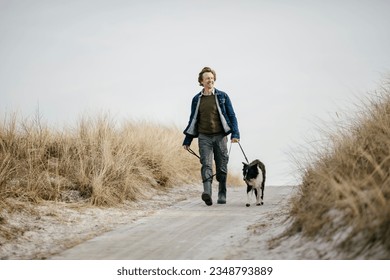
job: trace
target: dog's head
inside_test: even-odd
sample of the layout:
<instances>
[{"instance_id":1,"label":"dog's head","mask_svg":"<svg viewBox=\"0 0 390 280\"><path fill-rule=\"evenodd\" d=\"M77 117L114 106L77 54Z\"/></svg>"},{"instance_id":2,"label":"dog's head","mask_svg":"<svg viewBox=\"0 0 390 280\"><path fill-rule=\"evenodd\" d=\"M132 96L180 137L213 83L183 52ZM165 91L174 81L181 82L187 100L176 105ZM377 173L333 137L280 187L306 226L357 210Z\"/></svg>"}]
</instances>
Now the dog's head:
<instances>
[{"instance_id":1,"label":"dog's head","mask_svg":"<svg viewBox=\"0 0 390 280\"><path fill-rule=\"evenodd\" d=\"M250 180L255 179L257 178L259 174L259 170L261 170L261 172L265 173L265 169L264 165L261 161L257 160L255 160L249 164L243 162L243 179L245 182L249 182Z\"/></svg>"},{"instance_id":2,"label":"dog's head","mask_svg":"<svg viewBox=\"0 0 390 280\"><path fill-rule=\"evenodd\" d=\"M257 164L251 165L253 164L248 164L243 162L243 180L246 182L248 182L253 179L257 178L257 177L259 173Z\"/></svg>"}]
</instances>

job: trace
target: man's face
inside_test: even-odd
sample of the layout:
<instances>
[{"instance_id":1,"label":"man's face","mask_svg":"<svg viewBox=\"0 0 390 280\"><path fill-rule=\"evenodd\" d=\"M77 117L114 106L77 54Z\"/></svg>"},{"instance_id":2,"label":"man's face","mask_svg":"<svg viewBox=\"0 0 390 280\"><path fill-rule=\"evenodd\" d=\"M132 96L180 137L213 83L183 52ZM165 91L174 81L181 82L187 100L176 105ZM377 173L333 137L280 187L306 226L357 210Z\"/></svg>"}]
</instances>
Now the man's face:
<instances>
[{"instance_id":1,"label":"man's face","mask_svg":"<svg viewBox=\"0 0 390 280\"><path fill-rule=\"evenodd\" d=\"M202 85L206 88L210 89L214 87L214 75L210 72L205 72L204 74L203 72L202 79Z\"/></svg>"}]
</instances>

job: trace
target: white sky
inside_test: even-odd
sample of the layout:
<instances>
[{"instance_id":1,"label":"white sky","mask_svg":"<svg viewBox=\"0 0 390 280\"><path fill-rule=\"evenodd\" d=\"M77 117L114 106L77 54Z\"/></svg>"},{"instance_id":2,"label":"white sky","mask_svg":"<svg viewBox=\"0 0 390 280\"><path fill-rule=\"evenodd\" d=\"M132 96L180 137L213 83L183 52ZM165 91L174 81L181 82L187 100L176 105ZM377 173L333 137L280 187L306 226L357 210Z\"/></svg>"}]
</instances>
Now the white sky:
<instances>
[{"instance_id":1,"label":"white sky","mask_svg":"<svg viewBox=\"0 0 390 280\"><path fill-rule=\"evenodd\" d=\"M390 1L371 0L361 1L270 0L210 1L174 1L92 0L88 1L0 0L0 114L18 111L23 117L33 116L38 107L45 120L52 125L74 125L82 114L94 115L107 111L119 121L130 118L153 120L166 124L176 124L182 131L188 122L191 98L201 89L197 83L197 75L204 66L210 66L217 71L216 87L230 94L238 119L241 135L241 143L250 160L260 158L268 168L268 185L295 184L297 179L291 153L306 143L309 134L313 133L319 119L327 121L335 117L336 112L343 117L347 116L350 109L349 103L373 90L390 69ZM240 173L244 157L235 143L229 165L231 172ZM183 139L177 139L180 146Z\"/></svg>"}]
</instances>

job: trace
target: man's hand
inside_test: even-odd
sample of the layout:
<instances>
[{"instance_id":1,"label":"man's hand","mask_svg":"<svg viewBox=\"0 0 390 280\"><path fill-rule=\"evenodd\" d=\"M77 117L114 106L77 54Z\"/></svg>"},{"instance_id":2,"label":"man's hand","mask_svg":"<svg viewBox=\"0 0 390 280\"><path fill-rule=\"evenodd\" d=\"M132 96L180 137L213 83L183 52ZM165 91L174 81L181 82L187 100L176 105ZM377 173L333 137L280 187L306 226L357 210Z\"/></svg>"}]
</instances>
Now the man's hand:
<instances>
[{"instance_id":1,"label":"man's hand","mask_svg":"<svg viewBox=\"0 0 390 280\"><path fill-rule=\"evenodd\" d=\"M188 151L190 147L189 145L183 145L183 148Z\"/></svg>"},{"instance_id":2,"label":"man's hand","mask_svg":"<svg viewBox=\"0 0 390 280\"><path fill-rule=\"evenodd\" d=\"M236 138L232 138L231 141L231 143L238 143L240 140Z\"/></svg>"}]
</instances>

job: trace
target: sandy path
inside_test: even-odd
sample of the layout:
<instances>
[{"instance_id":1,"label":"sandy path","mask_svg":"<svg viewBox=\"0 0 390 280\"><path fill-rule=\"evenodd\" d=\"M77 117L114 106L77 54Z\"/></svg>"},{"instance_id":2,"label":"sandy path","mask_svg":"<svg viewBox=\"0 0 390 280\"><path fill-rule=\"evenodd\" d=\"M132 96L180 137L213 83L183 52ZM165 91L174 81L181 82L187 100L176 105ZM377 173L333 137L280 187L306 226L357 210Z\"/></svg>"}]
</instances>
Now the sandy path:
<instances>
[{"instance_id":1,"label":"sandy path","mask_svg":"<svg viewBox=\"0 0 390 280\"><path fill-rule=\"evenodd\" d=\"M215 204L210 207L206 206L199 198L193 198L182 201L168 208L156 212L150 216L142 218L130 224L121 227L85 242L52 257L54 259L155 259L236 259L257 258L244 244L249 244L251 234L260 230L264 230L264 235L259 234L256 238L257 246L265 246L275 233L281 230L280 221L278 221L278 230L276 231L264 223L272 223L273 217L279 217L293 191L291 187L267 187L265 195L265 205L245 207L246 197L245 188L229 188L228 193L228 204L224 205ZM268 258L264 255L259 258ZM272 231L267 231L267 226Z\"/></svg>"}]
</instances>

